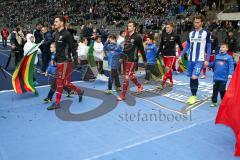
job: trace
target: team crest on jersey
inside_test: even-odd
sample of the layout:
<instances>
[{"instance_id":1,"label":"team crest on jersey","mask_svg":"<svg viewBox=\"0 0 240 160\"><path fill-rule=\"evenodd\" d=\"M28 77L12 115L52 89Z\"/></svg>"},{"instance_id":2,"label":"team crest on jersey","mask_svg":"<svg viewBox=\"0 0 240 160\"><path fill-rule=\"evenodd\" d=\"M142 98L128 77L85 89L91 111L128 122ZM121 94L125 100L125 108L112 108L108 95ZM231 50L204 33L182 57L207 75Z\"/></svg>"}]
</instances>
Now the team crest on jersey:
<instances>
[{"instance_id":1,"label":"team crest on jersey","mask_svg":"<svg viewBox=\"0 0 240 160\"><path fill-rule=\"evenodd\" d=\"M222 61L216 62L220 65L224 65L224 62Z\"/></svg>"},{"instance_id":2,"label":"team crest on jersey","mask_svg":"<svg viewBox=\"0 0 240 160\"><path fill-rule=\"evenodd\" d=\"M191 38L191 41L196 42L201 42L203 40L200 38Z\"/></svg>"}]
</instances>

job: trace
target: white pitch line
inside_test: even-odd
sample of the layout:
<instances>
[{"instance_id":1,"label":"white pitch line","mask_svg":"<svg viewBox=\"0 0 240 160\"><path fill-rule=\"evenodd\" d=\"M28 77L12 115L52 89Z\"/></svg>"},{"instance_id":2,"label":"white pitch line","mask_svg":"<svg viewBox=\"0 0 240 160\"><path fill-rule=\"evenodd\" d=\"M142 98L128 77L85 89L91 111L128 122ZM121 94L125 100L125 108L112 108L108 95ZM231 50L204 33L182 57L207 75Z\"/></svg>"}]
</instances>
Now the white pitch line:
<instances>
[{"instance_id":1,"label":"white pitch line","mask_svg":"<svg viewBox=\"0 0 240 160\"><path fill-rule=\"evenodd\" d=\"M11 77L13 76L7 71L3 68L3 71L6 73Z\"/></svg>"},{"instance_id":2,"label":"white pitch line","mask_svg":"<svg viewBox=\"0 0 240 160\"><path fill-rule=\"evenodd\" d=\"M183 115L184 115L184 114L178 111L171 109L170 109L166 107L162 106L159 104L153 101L147 99L136 97L138 98L151 103L159 107L167 110L173 112Z\"/></svg>"},{"instance_id":3,"label":"white pitch line","mask_svg":"<svg viewBox=\"0 0 240 160\"><path fill-rule=\"evenodd\" d=\"M196 126L196 125L200 125L211 121L215 119L216 118L212 119L214 118L210 119L209 119L200 123L195 123L189 126L179 129L176 130L165 134L150 138L151 139L147 139L139 142L133 143L135 144L128 145L124 147L117 149L94 156L84 159L85 160L92 160L100 158L104 156L106 156L117 153L118 152L124 151L124 150L132 148L143 144L148 143L152 141L154 141L158 139L160 139L173 134L178 133L185 130L189 129Z\"/></svg>"},{"instance_id":4,"label":"white pitch line","mask_svg":"<svg viewBox=\"0 0 240 160\"><path fill-rule=\"evenodd\" d=\"M3 55L7 57L9 57L9 56L1 52L0 51L1 55Z\"/></svg>"}]
</instances>

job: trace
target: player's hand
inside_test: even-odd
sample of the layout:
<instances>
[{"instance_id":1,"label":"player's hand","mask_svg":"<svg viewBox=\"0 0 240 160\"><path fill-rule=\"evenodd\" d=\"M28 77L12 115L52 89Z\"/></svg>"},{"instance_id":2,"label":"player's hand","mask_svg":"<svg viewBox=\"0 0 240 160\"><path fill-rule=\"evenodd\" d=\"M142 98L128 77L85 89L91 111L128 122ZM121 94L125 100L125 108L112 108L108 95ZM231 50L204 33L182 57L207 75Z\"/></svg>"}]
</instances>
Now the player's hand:
<instances>
[{"instance_id":1,"label":"player's hand","mask_svg":"<svg viewBox=\"0 0 240 160\"><path fill-rule=\"evenodd\" d=\"M183 63L181 59L180 60L179 58L178 63L182 65Z\"/></svg>"},{"instance_id":2,"label":"player's hand","mask_svg":"<svg viewBox=\"0 0 240 160\"><path fill-rule=\"evenodd\" d=\"M228 75L228 79L231 79L232 77L232 75Z\"/></svg>"},{"instance_id":3,"label":"player's hand","mask_svg":"<svg viewBox=\"0 0 240 160\"><path fill-rule=\"evenodd\" d=\"M16 47L15 44L12 44L11 47L13 51Z\"/></svg>"},{"instance_id":4,"label":"player's hand","mask_svg":"<svg viewBox=\"0 0 240 160\"><path fill-rule=\"evenodd\" d=\"M143 62L146 69L147 66L147 62Z\"/></svg>"},{"instance_id":5,"label":"player's hand","mask_svg":"<svg viewBox=\"0 0 240 160\"><path fill-rule=\"evenodd\" d=\"M47 77L48 76L48 72L45 72L45 76Z\"/></svg>"},{"instance_id":6,"label":"player's hand","mask_svg":"<svg viewBox=\"0 0 240 160\"><path fill-rule=\"evenodd\" d=\"M122 63L123 63L123 59L119 59L119 62Z\"/></svg>"},{"instance_id":7,"label":"player's hand","mask_svg":"<svg viewBox=\"0 0 240 160\"><path fill-rule=\"evenodd\" d=\"M204 61L204 67L206 67L210 64L209 63L208 61Z\"/></svg>"}]
</instances>

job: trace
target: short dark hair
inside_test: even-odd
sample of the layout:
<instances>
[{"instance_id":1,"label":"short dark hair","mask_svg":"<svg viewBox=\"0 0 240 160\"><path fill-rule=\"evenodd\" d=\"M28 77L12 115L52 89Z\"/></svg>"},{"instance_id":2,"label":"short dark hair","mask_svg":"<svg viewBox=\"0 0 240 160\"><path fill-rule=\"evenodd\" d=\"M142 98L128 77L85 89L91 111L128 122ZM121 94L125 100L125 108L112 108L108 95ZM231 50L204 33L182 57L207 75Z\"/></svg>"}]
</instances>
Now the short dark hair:
<instances>
[{"instance_id":1,"label":"short dark hair","mask_svg":"<svg viewBox=\"0 0 240 160\"><path fill-rule=\"evenodd\" d=\"M100 38L102 37L98 35L95 37L95 41L96 40Z\"/></svg>"},{"instance_id":2,"label":"short dark hair","mask_svg":"<svg viewBox=\"0 0 240 160\"><path fill-rule=\"evenodd\" d=\"M63 21L64 26L66 24L66 20L65 17L61 16L55 16L54 20L55 19L57 19L58 18L62 23Z\"/></svg>"},{"instance_id":3,"label":"short dark hair","mask_svg":"<svg viewBox=\"0 0 240 160\"><path fill-rule=\"evenodd\" d=\"M92 20L88 20L86 23L86 25L93 24Z\"/></svg>"},{"instance_id":4,"label":"short dark hair","mask_svg":"<svg viewBox=\"0 0 240 160\"><path fill-rule=\"evenodd\" d=\"M82 44L85 40L88 40L87 37L82 37L81 40Z\"/></svg>"},{"instance_id":5,"label":"short dark hair","mask_svg":"<svg viewBox=\"0 0 240 160\"><path fill-rule=\"evenodd\" d=\"M116 36L112 34L108 36L109 39L113 39L116 40Z\"/></svg>"},{"instance_id":6,"label":"short dark hair","mask_svg":"<svg viewBox=\"0 0 240 160\"><path fill-rule=\"evenodd\" d=\"M126 31L122 30L120 31L120 35L121 35Z\"/></svg>"},{"instance_id":7,"label":"short dark hair","mask_svg":"<svg viewBox=\"0 0 240 160\"><path fill-rule=\"evenodd\" d=\"M204 17L200 14L199 14L194 17L194 21L196 19L201 19L201 22L204 22Z\"/></svg>"},{"instance_id":8,"label":"short dark hair","mask_svg":"<svg viewBox=\"0 0 240 160\"><path fill-rule=\"evenodd\" d=\"M173 22L169 22L165 25L168 25L172 27L174 27L174 23Z\"/></svg>"},{"instance_id":9,"label":"short dark hair","mask_svg":"<svg viewBox=\"0 0 240 160\"><path fill-rule=\"evenodd\" d=\"M152 34L148 34L147 38L151 39L149 40L154 40L154 36Z\"/></svg>"},{"instance_id":10,"label":"short dark hair","mask_svg":"<svg viewBox=\"0 0 240 160\"><path fill-rule=\"evenodd\" d=\"M224 40L222 43L221 41L221 46L224 45L228 48L229 48L229 46Z\"/></svg>"},{"instance_id":11,"label":"short dark hair","mask_svg":"<svg viewBox=\"0 0 240 160\"><path fill-rule=\"evenodd\" d=\"M51 45L54 45L56 48L56 43L54 42L52 42Z\"/></svg>"},{"instance_id":12,"label":"short dark hair","mask_svg":"<svg viewBox=\"0 0 240 160\"><path fill-rule=\"evenodd\" d=\"M127 22L129 23L128 24L132 23L135 28L137 25L137 23L135 21L131 20Z\"/></svg>"},{"instance_id":13,"label":"short dark hair","mask_svg":"<svg viewBox=\"0 0 240 160\"><path fill-rule=\"evenodd\" d=\"M37 23L36 26L43 25L41 23Z\"/></svg>"}]
</instances>

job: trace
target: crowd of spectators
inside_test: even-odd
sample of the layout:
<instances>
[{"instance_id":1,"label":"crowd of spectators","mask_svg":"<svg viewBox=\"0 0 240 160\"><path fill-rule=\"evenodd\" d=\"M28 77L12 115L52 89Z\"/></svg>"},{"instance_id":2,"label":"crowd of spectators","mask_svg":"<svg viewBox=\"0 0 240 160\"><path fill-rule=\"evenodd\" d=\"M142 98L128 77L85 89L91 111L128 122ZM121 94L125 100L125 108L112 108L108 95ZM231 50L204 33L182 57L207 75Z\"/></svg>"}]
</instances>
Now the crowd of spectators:
<instances>
[{"instance_id":1,"label":"crowd of spectators","mask_svg":"<svg viewBox=\"0 0 240 160\"><path fill-rule=\"evenodd\" d=\"M47 22L51 22L55 14L56 15L63 15L69 18L69 21L73 24L77 24L82 23L86 20L91 19L105 18L107 24L116 24L120 26L123 25L123 20L134 19L142 19L145 27L150 28L157 28L163 23L170 20L175 16L181 14L185 15L185 17L197 12L205 13L206 9L210 9L211 10L214 6L216 10L223 10L223 4L222 0L175 0L171 1L163 0L98 0L94 1L96 2L84 0L17 0L19 1L11 0L0 2L0 17L4 24L8 24L8 27L13 27L17 23L27 24L31 24L33 20L37 19L41 23Z\"/></svg>"}]
</instances>

